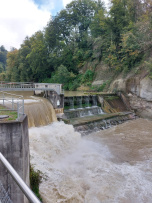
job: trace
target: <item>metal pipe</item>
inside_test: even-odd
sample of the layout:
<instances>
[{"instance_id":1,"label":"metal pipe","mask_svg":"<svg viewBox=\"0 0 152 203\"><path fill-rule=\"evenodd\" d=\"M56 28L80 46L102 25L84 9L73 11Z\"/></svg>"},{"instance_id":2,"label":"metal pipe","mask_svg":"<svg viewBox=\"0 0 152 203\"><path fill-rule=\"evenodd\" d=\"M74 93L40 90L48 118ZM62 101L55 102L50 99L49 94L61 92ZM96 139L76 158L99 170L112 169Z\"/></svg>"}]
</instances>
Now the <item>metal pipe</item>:
<instances>
[{"instance_id":1,"label":"metal pipe","mask_svg":"<svg viewBox=\"0 0 152 203\"><path fill-rule=\"evenodd\" d=\"M0 160L5 167L8 171L17 184L20 188L27 198L31 203L41 203L40 201L35 195L32 191L25 183L18 174L15 170L5 158L0 151Z\"/></svg>"},{"instance_id":2,"label":"metal pipe","mask_svg":"<svg viewBox=\"0 0 152 203\"><path fill-rule=\"evenodd\" d=\"M17 102L17 120L19 120L19 102Z\"/></svg>"}]
</instances>

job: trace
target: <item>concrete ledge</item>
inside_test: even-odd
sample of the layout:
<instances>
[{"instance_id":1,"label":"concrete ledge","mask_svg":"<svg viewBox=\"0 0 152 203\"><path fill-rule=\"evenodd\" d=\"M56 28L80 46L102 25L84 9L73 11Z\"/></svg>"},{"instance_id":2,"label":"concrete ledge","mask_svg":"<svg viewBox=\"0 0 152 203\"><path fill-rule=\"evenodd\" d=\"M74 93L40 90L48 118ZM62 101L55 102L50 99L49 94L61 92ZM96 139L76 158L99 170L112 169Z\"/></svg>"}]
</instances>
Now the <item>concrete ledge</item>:
<instances>
[{"instance_id":1,"label":"concrete ledge","mask_svg":"<svg viewBox=\"0 0 152 203\"><path fill-rule=\"evenodd\" d=\"M128 118L128 115L132 115L132 112L119 112L119 113L103 114L92 116L85 117L74 119L70 119L70 122L74 127L88 124L95 122L101 121L114 118L119 117L127 116Z\"/></svg>"},{"instance_id":2,"label":"concrete ledge","mask_svg":"<svg viewBox=\"0 0 152 203\"><path fill-rule=\"evenodd\" d=\"M75 130L81 132L82 135L85 135L99 130L103 130L111 127L125 122L129 120L135 119L136 117L134 113L130 112L124 112L122 113L104 114L105 115L97 116L93 116L78 119L74 119L70 120L70 123L74 125Z\"/></svg>"}]
</instances>

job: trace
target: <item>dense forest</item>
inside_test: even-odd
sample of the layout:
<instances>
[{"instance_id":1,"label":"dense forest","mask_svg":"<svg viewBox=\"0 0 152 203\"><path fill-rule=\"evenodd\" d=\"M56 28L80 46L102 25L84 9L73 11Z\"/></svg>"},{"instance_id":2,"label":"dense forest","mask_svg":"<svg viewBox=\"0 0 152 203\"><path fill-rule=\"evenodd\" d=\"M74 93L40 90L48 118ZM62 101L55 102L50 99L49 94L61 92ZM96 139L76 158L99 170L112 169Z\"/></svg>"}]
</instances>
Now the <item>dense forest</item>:
<instances>
[{"instance_id":1,"label":"dense forest","mask_svg":"<svg viewBox=\"0 0 152 203\"><path fill-rule=\"evenodd\" d=\"M113 71L117 74L123 71L126 73L136 66L142 63L147 59L146 64L152 72L152 60L148 59L148 55L152 52L152 0L111 0L110 6L107 10L101 0L74 0L49 21L43 31L38 31L30 37L26 37L21 46L20 49L13 49L8 53L2 45L0 48L0 80L10 81L47 82L64 84L64 89L74 90L82 84L90 84L94 79L97 64L101 61L107 65L109 71ZM83 67L89 62L95 61L94 65L89 67L83 72ZM6 61L6 54L7 56L7 64Z\"/></svg>"}]
</instances>

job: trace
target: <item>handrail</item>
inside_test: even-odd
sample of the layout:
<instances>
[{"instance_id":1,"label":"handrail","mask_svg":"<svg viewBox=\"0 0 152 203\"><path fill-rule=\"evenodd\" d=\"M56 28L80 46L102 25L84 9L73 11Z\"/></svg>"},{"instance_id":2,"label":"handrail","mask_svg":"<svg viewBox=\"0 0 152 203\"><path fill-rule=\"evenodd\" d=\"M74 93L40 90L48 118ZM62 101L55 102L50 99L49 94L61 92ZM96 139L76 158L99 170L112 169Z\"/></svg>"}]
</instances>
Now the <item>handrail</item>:
<instances>
[{"instance_id":1,"label":"handrail","mask_svg":"<svg viewBox=\"0 0 152 203\"><path fill-rule=\"evenodd\" d=\"M4 106L7 106L8 104L8 108L4 109L1 110L4 111L11 109L9 110L17 111L17 120L21 119L20 118L20 116L24 115L24 97L21 95L17 95L2 91L0 91L0 102L2 99L2 103L0 103Z\"/></svg>"},{"instance_id":2,"label":"handrail","mask_svg":"<svg viewBox=\"0 0 152 203\"><path fill-rule=\"evenodd\" d=\"M15 170L6 159L2 154L0 151L0 160L5 167L8 171L9 173L20 188L24 194L31 203L41 203L41 202L35 195L32 191L25 183Z\"/></svg>"},{"instance_id":3,"label":"handrail","mask_svg":"<svg viewBox=\"0 0 152 203\"><path fill-rule=\"evenodd\" d=\"M21 82L10 82L0 81L0 90L7 91L14 91L12 90L17 91L26 91L37 90L41 90L56 91L59 95L62 94L62 89L61 91L62 85L63 84L51 83L43 83Z\"/></svg>"}]
</instances>

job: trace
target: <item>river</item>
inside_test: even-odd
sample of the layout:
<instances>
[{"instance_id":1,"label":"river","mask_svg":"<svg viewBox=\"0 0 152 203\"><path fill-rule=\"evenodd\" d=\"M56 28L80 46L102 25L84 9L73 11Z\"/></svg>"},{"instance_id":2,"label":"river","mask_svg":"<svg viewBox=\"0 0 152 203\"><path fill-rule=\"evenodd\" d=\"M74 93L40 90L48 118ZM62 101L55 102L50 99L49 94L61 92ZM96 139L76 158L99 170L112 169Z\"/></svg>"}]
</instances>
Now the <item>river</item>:
<instances>
[{"instance_id":1,"label":"river","mask_svg":"<svg viewBox=\"0 0 152 203\"><path fill-rule=\"evenodd\" d=\"M36 128L29 129L30 137L31 162L35 167L35 168L43 172L45 178L40 185L40 189L44 202L49 203L61 202L68 203L151 203L152 201L152 148L152 122L144 119L140 119L136 120L133 120L112 128L81 137L79 133L74 131L73 126L65 124L61 122L55 122L52 124L47 126Z\"/></svg>"},{"instance_id":2,"label":"river","mask_svg":"<svg viewBox=\"0 0 152 203\"><path fill-rule=\"evenodd\" d=\"M52 118L45 123L30 121L32 115L37 115L31 120L43 120L48 110L45 106L50 107L46 100L41 98L31 96L25 98L25 109L27 113L30 112L29 117L29 122L31 122L29 130L30 146L30 155L31 163L35 168L43 173L43 179L40 185L40 191L44 203L152 203L152 121L144 119L140 119L129 121L120 125L108 129L83 136L79 133L75 131L72 125L68 125L61 122L57 122L52 108L47 115Z\"/></svg>"}]
</instances>

